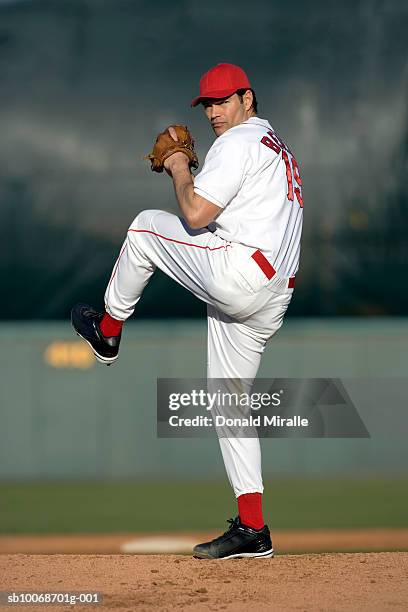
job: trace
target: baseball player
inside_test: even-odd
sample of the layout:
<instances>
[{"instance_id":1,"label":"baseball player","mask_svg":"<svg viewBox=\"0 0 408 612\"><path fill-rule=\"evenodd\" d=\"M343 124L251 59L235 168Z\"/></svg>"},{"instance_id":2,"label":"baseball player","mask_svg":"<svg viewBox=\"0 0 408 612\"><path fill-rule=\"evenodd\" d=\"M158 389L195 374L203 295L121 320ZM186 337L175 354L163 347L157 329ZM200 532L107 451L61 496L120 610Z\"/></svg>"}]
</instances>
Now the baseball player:
<instances>
[{"instance_id":1,"label":"baseball player","mask_svg":"<svg viewBox=\"0 0 408 612\"><path fill-rule=\"evenodd\" d=\"M297 163L291 151L278 136L268 121L258 117L256 96L245 72L234 64L222 63L213 67L201 77L199 96L192 100L192 107L201 104L216 136L199 174L193 178L190 170L197 165L191 139L179 126L171 126L159 136L151 157L153 170L165 170L172 180L181 217L159 210L143 210L131 224L105 293L105 313L98 313L89 305L79 304L72 309L72 323L77 333L89 343L97 359L108 365L117 360L123 323L132 315L146 285L157 267L207 304L208 336L207 378L254 381L266 343L279 329L293 293L295 275L298 270L303 213L302 184ZM269 530L263 519L262 506L263 489L260 446L258 437L219 437L221 450L227 473L238 503L238 514L224 534L214 540L195 546L193 554L197 558L272 557L273 549Z\"/></svg>"}]
</instances>

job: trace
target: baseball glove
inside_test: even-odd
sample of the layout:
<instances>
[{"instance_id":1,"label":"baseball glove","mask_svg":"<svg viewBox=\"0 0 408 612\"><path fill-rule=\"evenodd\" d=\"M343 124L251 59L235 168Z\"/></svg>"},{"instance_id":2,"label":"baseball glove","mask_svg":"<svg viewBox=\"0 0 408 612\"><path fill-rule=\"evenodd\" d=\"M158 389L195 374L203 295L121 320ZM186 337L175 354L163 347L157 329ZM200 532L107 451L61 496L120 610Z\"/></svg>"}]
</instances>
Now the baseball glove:
<instances>
[{"instance_id":1,"label":"baseball glove","mask_svg":"<svg viewBox=\"0 0 408 612\"><path fill-rule=\"evenodd\" d=\"M163 172L164 166L164 161L173 154L177 152L182 152L189 158L189 168L197 168L199 164L198 158L194 148L194 141L187 127L177 124L172 126L176 132L178 139L176 142L170 134L168 128L163 132L158 135L152 151L145 159L151 160L151 170L157 172Z\"/></svg>"}]
</instances>

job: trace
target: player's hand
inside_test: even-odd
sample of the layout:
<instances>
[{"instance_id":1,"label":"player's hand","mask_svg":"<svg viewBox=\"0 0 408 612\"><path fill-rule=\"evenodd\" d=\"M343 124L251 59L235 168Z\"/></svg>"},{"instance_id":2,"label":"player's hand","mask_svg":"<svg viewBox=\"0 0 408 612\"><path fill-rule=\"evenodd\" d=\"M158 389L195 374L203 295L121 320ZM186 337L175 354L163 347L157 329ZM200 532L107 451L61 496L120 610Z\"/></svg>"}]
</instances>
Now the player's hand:
<instances>
[{"instance_id":1,"label":"player's hand","mask_svg":"<svg viewBox=\"0 0 408 612\"><path fill-rule=\"evenodd\" d=\"M164 161L163 165L167 174L170 176L172 176L174 169L178 167L184 168L188 169L189 165L189 160L187 156L183 153L179 152L176 152L173 154Z\"/></svg>"},{"instance_id":2,"label":"player's hand","mask_svg":"<svg viewBox=\"0 0 408 612\"><path fill-rule=\"evenodd\" d=\"M188 157L183 153L179 152L175 152L175 153L166 159L163 164L167 174L172 177L173 170L175 166L180 165L188 167ZM173 126L169 126L168 130L170 135L176 143L178 140L177 133Z\"/></svg>"},{"instance_id":3,"label":"player's hand","mask_svg":"<svg viewBox=\"0 0 408 612\"><path fill-rule=\"evenodd\" d=\"M197 156L194 147L194 141L186 125L175 124L170 126L158 135L152 151L145 159L150 160L152 171L161 172L165 169L170 176L176 164L184 169L184 166L187 162L187 167L197 168L199 164ZM167 161L170 157L171 161Z\"/></svg>"}]
</instances>

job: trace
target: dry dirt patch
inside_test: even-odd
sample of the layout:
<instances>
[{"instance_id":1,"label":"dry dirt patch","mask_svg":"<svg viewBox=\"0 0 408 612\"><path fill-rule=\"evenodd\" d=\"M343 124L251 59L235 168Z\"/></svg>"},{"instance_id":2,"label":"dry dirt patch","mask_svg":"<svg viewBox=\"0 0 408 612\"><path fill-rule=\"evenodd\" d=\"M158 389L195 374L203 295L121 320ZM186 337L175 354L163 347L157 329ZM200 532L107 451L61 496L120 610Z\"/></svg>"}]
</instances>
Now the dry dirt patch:
<instances>
[{"instance_id":1,"label":"dry dirt patch","mask_svg":"<svg viewBox=\"0 0 408 612\"><path fill-rule=\"evenodd\" d=\"M288 610L385 611L406 610L408 606L408 553L355 553L284 555L268 560L249 559L222 561L202 561L179 555L0 555L0 590L78 592L102 591L105 601L100 607L80 606L46 606L48 611L107 609L119 612L184 609L189 610L225 610L240 612L250 609L269 610ZM4 612L23 608L6 606L0 608ZM41 609L29 606L30 610Z\"/></svg>"},{"instance_id":2,"label":"dry dirt patch","mask_svg":"<svg viewBox=\"0 0 408 612\"><path fill-rule=\"evenodd\" d=\"M7 553L50 554L58 553L87 554L104 554L128 552L149 554L164 553L178 553L190 554L195 544L217 537L219 532L171 532L165 533L137 534L133 533L99 534L32 535L0 535L0 554ZM327 529L305 530L273 530L273 547L280 553L379 551L379 552L396 550L408 552L408 529L374 529Z\"/></svg>"}]
</instances>

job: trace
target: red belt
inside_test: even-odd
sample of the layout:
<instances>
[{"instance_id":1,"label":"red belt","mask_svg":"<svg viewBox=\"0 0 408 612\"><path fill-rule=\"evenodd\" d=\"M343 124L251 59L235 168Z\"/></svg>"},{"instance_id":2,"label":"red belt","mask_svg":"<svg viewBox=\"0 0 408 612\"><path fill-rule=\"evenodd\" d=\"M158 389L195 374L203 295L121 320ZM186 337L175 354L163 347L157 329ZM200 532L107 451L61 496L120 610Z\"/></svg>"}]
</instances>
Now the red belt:
<instances>
[{"instance_id":1,"label":"red belt","mask_svg":"<svg viewBox=\"0 0 408 612\"><path fill-rule=\"evenodd\" d=\"M252 255L252 257L270 281L276 273L276 271L259 249ZM288 288L293 288L295 284L295 276L288 278Z\"/></svg>"}]
</instances>

